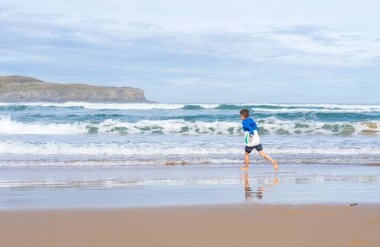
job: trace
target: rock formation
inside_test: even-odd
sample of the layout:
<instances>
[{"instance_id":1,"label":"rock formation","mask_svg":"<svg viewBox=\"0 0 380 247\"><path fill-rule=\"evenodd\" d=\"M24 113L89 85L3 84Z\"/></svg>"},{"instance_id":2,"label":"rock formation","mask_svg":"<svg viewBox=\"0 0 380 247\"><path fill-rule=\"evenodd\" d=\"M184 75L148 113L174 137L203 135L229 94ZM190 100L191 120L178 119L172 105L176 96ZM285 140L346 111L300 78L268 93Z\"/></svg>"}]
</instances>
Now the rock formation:
<instances>
[{"instance_id":1,"label":"rock formation","mask_svg":"<svg viewBox=\"0 0 380 247\"><path fill-rule=\"evenodd\" d=\"M97 102L148 102L144 96L144 92L142 89L127 87L113 87L97 86L82 84L68 84L45 82L31 77L17 76L0 76L0 102L66 102L70 101Z\"/></svg>"}]
</instances>

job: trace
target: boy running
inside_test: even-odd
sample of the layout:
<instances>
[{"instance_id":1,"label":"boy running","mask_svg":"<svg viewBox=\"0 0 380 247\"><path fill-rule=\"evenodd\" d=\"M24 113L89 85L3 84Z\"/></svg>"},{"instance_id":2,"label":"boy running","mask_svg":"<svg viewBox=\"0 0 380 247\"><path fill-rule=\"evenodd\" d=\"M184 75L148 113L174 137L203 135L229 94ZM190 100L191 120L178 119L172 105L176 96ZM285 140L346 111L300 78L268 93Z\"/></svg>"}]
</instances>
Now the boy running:
<instances>
[{"instance_id":1,"label":"boy running","mask_svg":"<svg viewBox=\"0 0 380 247\"><path fill-rule=\"evenodd\" d=\"M260 156L263 157L271 162L275 170L279 169L278 168L278 163L274 160L268 155L263 152L263 148L257 131L257 126L255 122L252 118L249 118L249 110L247 109L243 109L240 111L240 115L242 120L243 130L245 133L245 141L246 145L245 150L245 167L241 167L240 170L247 172L248 172L249 168L248 169L249 163L249 155L253 149L256 149L259 153Z\"/></svg>"}]
</instances>

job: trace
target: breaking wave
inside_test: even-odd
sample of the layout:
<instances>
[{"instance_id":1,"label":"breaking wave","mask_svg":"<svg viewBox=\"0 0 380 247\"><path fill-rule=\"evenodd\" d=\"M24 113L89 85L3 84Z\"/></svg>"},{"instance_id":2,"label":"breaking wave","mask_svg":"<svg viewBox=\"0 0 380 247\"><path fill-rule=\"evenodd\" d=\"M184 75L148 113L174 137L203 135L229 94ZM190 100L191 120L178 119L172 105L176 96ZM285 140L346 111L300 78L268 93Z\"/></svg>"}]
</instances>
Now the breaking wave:
<instances>
[{"instance_id":1,"label":"breaking wave","mask_svg":"<svg viewBox=\"0 0 380 247\"><path fill-rule=\"evenodd\" d=\"M182 119L162 120L144 120L132 122L126 122L117 120L109 119L96 123L88 122L59 123L43 122L39 121L27 122L16 121L7 116L0 116L0 134L30 134L45 135L84 134L111 133L124 135L131 134L171 134L194 135L237 135L241 134L241 126L240 122L234 121L215 121L211 122L205 121L186 121ZM305 121L299 120L295 121L289 120L281 120L274 117L257 120L259 127L259 133L263 134L278 135L378 135L380 132L380 121L342 122L322 122L310 120Z\"/></svg>"}]
</instances>

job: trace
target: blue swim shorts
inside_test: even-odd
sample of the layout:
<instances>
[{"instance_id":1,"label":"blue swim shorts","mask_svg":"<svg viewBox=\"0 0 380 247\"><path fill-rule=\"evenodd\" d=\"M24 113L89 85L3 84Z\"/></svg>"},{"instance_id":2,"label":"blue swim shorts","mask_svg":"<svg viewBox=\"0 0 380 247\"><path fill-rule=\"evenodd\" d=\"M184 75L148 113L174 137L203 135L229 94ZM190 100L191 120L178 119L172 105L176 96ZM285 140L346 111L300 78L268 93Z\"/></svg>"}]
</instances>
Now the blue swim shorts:
<instances>
[{"instance_id":1,"label":"blue swim shorts","mask_svg":"<svg viewBox=\"0 0 380 247\"><path fill-rule=\"evenodd\" d=\"M262 144L258 144L260 145L252 146L246 146L245 148L245 152L250 153L252 153L250 152L254 149L256 149L258 152L263 150Z\"/></svg>"}]
</instances>

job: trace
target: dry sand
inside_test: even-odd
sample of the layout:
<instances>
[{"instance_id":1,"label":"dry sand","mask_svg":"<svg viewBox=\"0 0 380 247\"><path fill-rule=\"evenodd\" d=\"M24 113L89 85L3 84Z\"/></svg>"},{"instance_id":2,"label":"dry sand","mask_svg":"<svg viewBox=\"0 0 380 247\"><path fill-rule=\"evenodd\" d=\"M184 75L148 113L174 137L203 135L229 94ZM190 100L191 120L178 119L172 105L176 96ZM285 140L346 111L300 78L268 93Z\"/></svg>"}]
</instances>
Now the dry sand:
<instances>
[{"instance_id":1,"label":"dry sand","mask_svg":"<svg viewBox=\"0 0 380 247\"><path fill-rule=\"evenodd\" d=\"M353 206L331 205L279 206L247 205L241 205L229 206L220 206L153 207L149 208L57 210L5 211L0 211L0 247L56 247L60 246L64 247L101 246L110 247L171 246L175 247L188 246L285 246L293 247L297 246L310 247L380 246L380 205L361 205Z\"/></svg>"}]
</instances>

